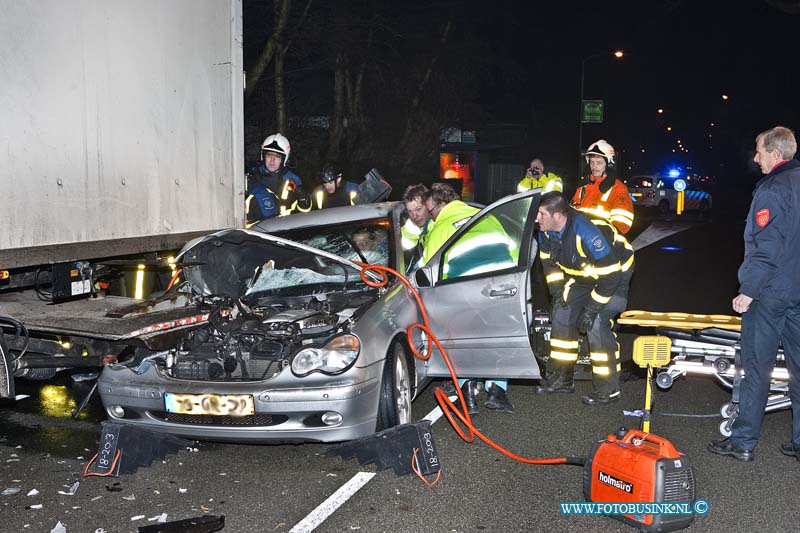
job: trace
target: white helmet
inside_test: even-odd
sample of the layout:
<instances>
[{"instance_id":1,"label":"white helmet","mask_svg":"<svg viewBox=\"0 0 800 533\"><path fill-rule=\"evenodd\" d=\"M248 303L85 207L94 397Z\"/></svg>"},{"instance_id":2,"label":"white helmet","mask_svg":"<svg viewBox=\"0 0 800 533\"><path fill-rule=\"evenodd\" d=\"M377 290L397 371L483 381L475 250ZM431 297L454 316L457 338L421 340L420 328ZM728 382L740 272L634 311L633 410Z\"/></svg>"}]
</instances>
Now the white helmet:
<instances>
[{"instance_id":1,"label":"white helmet","mask_svg":"<svg viewBox=\"0 0 800 533\"><path fill-rule=\"evenodd\" d=\"M601 139L591 144L584 154L587 164L589 164L590 156L595 155L605 158L608 166L614 166L615 151L612 145L610 145L606 140Z\"/></svg>"},{"instance_id":2,"label":"white helmet","mask_svg":"<svg viewBox=\"0 0 800 533\"><path fill-rule=\"evenodd\" d=\"M283 166L286 166L291 151L291 147L288 139L280 133L276 133L267 137L263 142L261 146L261 160L264 161L264 152L273 152L282 155L283 159Z\"/></svg>"}]
</instances>

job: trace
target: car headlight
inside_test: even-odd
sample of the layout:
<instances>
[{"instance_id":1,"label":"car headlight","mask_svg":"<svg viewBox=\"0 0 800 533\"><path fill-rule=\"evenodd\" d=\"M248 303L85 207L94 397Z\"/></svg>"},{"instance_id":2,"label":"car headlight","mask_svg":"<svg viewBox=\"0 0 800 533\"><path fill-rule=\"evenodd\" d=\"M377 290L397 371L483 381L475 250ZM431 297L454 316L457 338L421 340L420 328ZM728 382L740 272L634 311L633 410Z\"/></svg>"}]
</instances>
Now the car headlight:
<instances>
[{"instance_id":1,"label":"car headlight","mask_svg":"<svg viewBox=\"0 0 800 533\"><path fill-rule=\"evenodd\" d=\"M335 337L322 347L311 347L303 349L294 356L291 365L292 372L300 378L316 371L333 375L341 373L348 369L355 361L360 351L360 341L356 336L348 334Z\"/></svg>"}]
</instances>

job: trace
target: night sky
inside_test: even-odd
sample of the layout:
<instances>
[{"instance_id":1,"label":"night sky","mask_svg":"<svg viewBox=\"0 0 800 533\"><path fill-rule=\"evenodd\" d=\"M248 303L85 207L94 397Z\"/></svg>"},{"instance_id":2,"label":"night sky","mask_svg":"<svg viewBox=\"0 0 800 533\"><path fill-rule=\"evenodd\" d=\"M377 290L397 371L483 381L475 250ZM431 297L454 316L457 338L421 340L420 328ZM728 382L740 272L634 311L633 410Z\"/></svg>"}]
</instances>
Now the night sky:
<instances>
[{"instance_id":1,"label":"night sky","mask_svg":"<svg viewBox=\"0 0 800 533\"><path fill-rule=\"evenodd\" d=\"M394 107L402 117L404 102L390 91L411 93L426 60L437 48L437 40L445 21L452 17L455 23L437 70L454 65L447 91L460 105L447 124L477 131L479 143L493 123L522 124L527 132L517 153L542 156L549 167L573 176L577 170L581 64L585 65L584 97L604 100L605 123L583 125L582 148L603 137L617 147L622 175L662 172L675 164L741 189L750 189L758 173L752 162L755 134L777 124L800 129L795 60L800 4L798 0L630 0L601 2L510 0L411 1L384 4L367 0L344 0L330 3L312 2L309 20L322 9L306 51L287 58L296 97L293 112L330 114L331 97L320 98L324 87L332 86L333 56L325 54L337 29L329 22L341 14L356 27L366 11L380 15L379 50L380 57L367 70L378 80L371 89L376 99L370 110ZM245 65L246 69L268 35L271 0L244 0ZM363 52L365 40L348 27L349 51ZM381 115L371 120L384 131L393 130L392 117ZM269 113L269 97L262 98L260 110ZM308 2L294 0L292 9L302 9ZM259 136L269 116L253 128ZM624 50L623 59L614 59L613 50ZM373 126L372 141L379 142ZM457 83L459 71L465 83Z\"/></svg>"},{"instance_id":2,"label":"night sky","mask_svg":"<svg viewBox=\"0 0 800 533\"><path fill-rule=\"evenodd\" d=\"M584 125L584 144L603 136L628 154L626 162L652 172L667 162L674 147L679 153L675 160L695 161L699 173L720 173L718 159L707 155L708 150L723 150L730 169L743 169L752 149L755 134L779 123L796 129L798 125L797 86L794 66L797 48L797 30L800 16L783 13L762 0L731 1L652 1L578 2L500 2L494 15L482 27L498 54L512 57L526 70L537 90L497 106L499 114L507 117L515 112L533 123L535 129L552 132L553 139L538 135L546 150L562 153L559 146L576 144L581 65L583 59L601 53L585 62L585 97L604 99L607 121L604 125ZM625 56L620 61L611 56L612 50L625 50ZM644 148L654 156L635 155ZM678 139L689 152L679 152ZM525 97L530 97L530 107L525 109Z\"/></svg>"}]
</instances>

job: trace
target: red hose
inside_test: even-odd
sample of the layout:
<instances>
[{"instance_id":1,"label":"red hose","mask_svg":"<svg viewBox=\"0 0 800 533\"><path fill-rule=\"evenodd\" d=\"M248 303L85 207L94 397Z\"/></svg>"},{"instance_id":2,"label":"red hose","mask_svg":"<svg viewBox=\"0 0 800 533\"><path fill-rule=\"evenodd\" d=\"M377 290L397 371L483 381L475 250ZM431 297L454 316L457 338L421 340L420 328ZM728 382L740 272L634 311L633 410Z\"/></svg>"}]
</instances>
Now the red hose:
<instances>
[{"instance_id":1,"label":"red hose","mask_svg":"<svg viewBox=\"0 0 800 533\"><path fill-rule=\"evenodd\" d=\"M406 331L408 344L414 356L419 359L424 361L429 359L432 353L432 345L435 344L444 359L454 383L458 383L458 378L447 353L431 330L426 310L417 291L403 275L388 266L358 263L362 268L361 277L365 284L372 287L381 287L388 284L389 279L387 274L395 275L411 293L414 298L422 316L422 323L416 323L409 326ZM456 406L439 386L434 391L434 395L444 414L458 435L469 444L478 438L496 450L511 458L524 463L548 465L557 464L571 464L578 465L582 464L582 458L572 457L533 458L517 455L496 443L483 434L473 425L460 387L455 386L461 409ZM417 328L428 335L427 355L422 354L415 348L412 335ZM379 273L382 279L378 281L374 281L365 275L369 270Z\"/></svg>"}]
</instances>

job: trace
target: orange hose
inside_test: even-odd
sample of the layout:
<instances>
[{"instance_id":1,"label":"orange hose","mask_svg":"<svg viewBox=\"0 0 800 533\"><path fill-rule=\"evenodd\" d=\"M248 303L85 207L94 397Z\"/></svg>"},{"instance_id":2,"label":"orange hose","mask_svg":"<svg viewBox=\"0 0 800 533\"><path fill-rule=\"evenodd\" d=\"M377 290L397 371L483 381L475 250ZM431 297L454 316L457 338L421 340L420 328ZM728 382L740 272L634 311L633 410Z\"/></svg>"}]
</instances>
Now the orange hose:
<instances>
[{"instance_id":1,"label":"orange hose","mask_svg":"<svg viewBox=\"0 0 800 533\"><path fill-rule=\"evenodd\" d=\"M177 270L176 270L171 279L166 289L167 291L171 289L178 278L182 272L182 268L181 268Z\"/></svg>"},{"instance_id":2,"label":"orange hose","mask_svg":"<svg viewBox=\"0 0 800 533\"><path fill-rule=\"evenodd\" d=\"M430 329L427 312L417 291L403 275L387 266L356 263L362 267L361 277L365 284L372 287L381 287L388 284L389 279L387 274L395 275L411 293L414 298L422 316L422 323L416 323L409 326L406 331L408 344L414 356L419 359L425 361L429 359L432 354L432 345L435 344L442 356L447 366L454 384L458 384L458 379L448 355L437 338ZM466 442L472 443L476 437L504 455L523 463L548 465L557 464L581 464L578 458L559 457L545 458L531 458L517 455L496 443L478 430L472 423L461 388L456 385L456 390L461 409L454 404L439 386L434 391L434 395L444 414L458 435ZM428 334L427 347L427 355L422 354L415 348L412 335L416 328ZM379 273L382 279L378 281L373 281L365 275L369 270ZM468 431L463 431L462 426ZM460 423L456 423L456 417Z\"/></svg>"}]
</instances>

